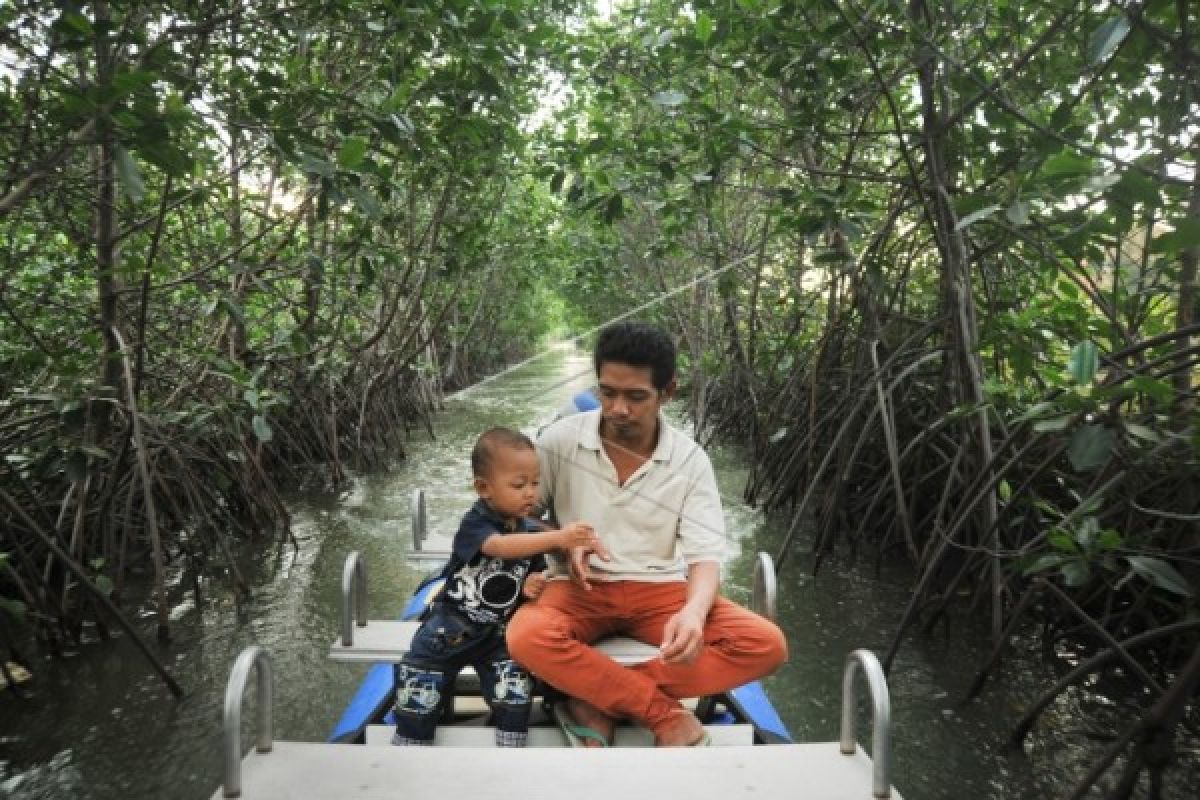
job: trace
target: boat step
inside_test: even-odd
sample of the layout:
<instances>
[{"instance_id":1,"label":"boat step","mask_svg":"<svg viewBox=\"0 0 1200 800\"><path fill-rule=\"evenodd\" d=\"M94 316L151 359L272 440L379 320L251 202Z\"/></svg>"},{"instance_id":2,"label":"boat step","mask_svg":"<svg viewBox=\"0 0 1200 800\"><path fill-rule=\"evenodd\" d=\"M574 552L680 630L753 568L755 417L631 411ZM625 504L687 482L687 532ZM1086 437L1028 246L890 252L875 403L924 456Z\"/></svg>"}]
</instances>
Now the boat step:
<instances>
[{"instance_id":1,"label":"boat step","mask_svg":"<svg viewBox=\"0 0 1200 800\"><path fill-rule=\"evenodd\" d=\"M405 557L411 561L432 562L444 562L448 560L450 556L450 550L414 550L409 552Z\"/></svg>"},{"instance_id":2,"label":"boat step","mask_svg":"<svg viewBox=\"0 0 1200 800\"><path fill-rule=\"evenodd\" d=\"M369 620L365 626L354 626L351 645L344 645L339 637L331 646L329 656L333 661L361 663L395 663L400 661L409 648L413 637L420 625L419 621L401 620ZM658 648L626 637L612 637L597 643L596 647L619 663L626 665L641 663L650 660L658 655Z\"/></svg>"},{"instance_id":3,"label":"boat step","mask_svg":"<svg viewBox=\"0 0 1200 800\"><path fill-rule=\"evenodd\" d=\"M801 795L808 800L870 800L872 796L872 762L860 748L843 756L837 742L703 748L626 748L586 749L556 747L512 749L478 747L466 763L461 748L386 747L275 741L272 750L262 754L252 749L241 764L241 797L261 800L371 799L444 800L448 794L466 797L520 797L524 800L610 800L614 798L685 797L689 800L794 800ZM224 795L218 788L211 799L218 800ZM894 788L890 797L901 800Z\"/></svg>"},{"instance_id":4,"label":"boat step","mask_svg":"<svg viewBox=\"0 0 1200 800\"><path fill-rule=\"evenodd\" d=\"M454 697L454 710L456 715L465 717L490 714L490 709L484 699L478 694L479 690L477 679L472 673L464 685L462 675L459 676ZM700 698L684 698L679 701L684 708L694 712L699 708ZM542 714L543 704L535 702L534 714Z\"/></svg>"},{"instance_id":5,"label":"boat step","mask_svg":"<svg viewBox=\"0 0 1200 800\"><path fill-rule=\"evenodd\" d=\"M440 726L435 734L435 746L456 747L494 747L494 728L489 726ZM705 725L714 745L723 746L753 745L753 725L735 725ZM653 735L644 728L633 726L619 726L615 735L615 747L653 747ZM530 727L528 747L567 747L568 743L562 731L556 727ZM390 745L394 727L386 725L371 725L366 728L366 745Z\"/></svg>"}]
</instances>

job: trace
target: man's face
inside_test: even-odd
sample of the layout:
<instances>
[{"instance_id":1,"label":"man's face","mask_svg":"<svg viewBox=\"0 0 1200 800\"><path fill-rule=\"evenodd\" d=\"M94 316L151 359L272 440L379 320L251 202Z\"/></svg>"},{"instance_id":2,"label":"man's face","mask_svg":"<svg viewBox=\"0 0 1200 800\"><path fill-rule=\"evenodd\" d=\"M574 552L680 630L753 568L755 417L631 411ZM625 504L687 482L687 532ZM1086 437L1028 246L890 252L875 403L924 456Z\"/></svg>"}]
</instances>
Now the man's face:
<instances>
[{"instance_id":1,"label":"man's face","mask_svg":"<svg viewBox=\"0 0 1200 800\"><path fill-rule=\"evenodd\" d=\"M671 381L665 389L656 389L653 384L651 368L606 361L600 367L597 384L597 392L601 407L603 425L602 432L605 438L626 446L642 445L652 438L656 430L658 412L663 405L675 392L675 380Z\"/></svg>"}]
</instances>

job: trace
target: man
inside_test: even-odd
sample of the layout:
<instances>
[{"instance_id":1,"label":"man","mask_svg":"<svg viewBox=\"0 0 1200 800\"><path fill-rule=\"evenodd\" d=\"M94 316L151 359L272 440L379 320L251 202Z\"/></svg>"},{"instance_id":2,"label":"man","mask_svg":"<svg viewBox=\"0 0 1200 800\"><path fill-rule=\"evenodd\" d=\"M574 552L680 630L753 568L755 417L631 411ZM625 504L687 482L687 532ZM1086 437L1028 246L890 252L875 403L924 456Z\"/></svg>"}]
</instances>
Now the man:
<instances>
[{"instance_id":1,"label":"man","mask_svg":"<svg viewBox=\"0 0 1200 800\"><path fill-rule=\"evenodd\" d=\"M542 498L560 525L586 521L594 528L599 544L569 551L566 560L551 557L552 579L537 602L520 608L508 626L507 638L512 658L570 697L565 708L578 730L596 746L610 745L616 718L631 717L652 731L658 746L688 746L707 742L702 723L679 703L679 698L712 695L771 673L786 660L786 642L780 630L769 621L718 596L721 560L726 544L722 510L711 463L699 444L667 423L660 410L675 392L675 347L666 332L641 322L611 324L600 333L594 353L600 409L563 418L546 429L538 440ZM589 644L616 633L662 647L659 658L625 669Z\"/></svg>"}]
</instances>

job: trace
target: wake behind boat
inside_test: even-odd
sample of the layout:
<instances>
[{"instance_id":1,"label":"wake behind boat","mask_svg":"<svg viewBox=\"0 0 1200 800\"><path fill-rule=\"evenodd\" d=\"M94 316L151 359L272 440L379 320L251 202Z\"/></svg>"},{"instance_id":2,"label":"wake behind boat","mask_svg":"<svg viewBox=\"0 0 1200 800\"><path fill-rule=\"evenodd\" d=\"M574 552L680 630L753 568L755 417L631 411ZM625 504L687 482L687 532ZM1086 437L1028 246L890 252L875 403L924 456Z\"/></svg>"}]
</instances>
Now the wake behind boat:
<instances>
[{"instance_id":1,"label":"wake behind boat","mask_svg":"<svg viewBox=\"0 0 1200 800\"><path fill-rule=\"evenodd\" d=\"M843 674L842 726L839 742L794 743L758 681L718 695L687 701L711 736L712 747L654 748L651 732L635 726L619 726L611 748L586 748L568 731L551 695L542 697L531 720L527 748L496 748L487 706L472 671L466 669L456 683L432 747L392 747L393 664L400 660L419 624L418 617L441 587L437 580L421 585L398 620L368 620L366 601L367 568L359 553L350 553L343 569L341 632L329 651L333 661L374 664L325 743L273 741L271 722L272 662L263 648L247 647L234 663L225 696L223 786L212 796L299 800L323 798L404 798L411 800L444 800L448 793L467 796L607 800L662 794L704 800L796 798L799 788L811 800L862 800L900 796L890 785L890 703L886 680L876 657L865 649L849 654ZM870 692L873 714L872 759L855 741L856 676L861 673ZM756 565L752 606L768 618L774 616L774 572L769 555L760 552ZM257 676L257 725L255 747L242 759L240 711L245 687L252 672ZM633 664L658 656L657 648L629 638L613 637L598 646L620 663ZM423 492L416 491L413 500L414 552L420 552L428 533Z\"/></svg>"}]
</instances>

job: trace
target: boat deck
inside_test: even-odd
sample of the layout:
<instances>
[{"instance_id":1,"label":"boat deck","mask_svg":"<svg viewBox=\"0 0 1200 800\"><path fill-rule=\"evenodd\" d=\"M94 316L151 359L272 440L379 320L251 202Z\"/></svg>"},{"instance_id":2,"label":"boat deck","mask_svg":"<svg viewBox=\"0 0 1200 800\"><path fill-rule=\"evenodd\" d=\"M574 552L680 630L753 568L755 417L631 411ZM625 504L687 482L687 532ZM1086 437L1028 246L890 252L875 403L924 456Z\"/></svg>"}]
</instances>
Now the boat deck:
<instances>
[{"instance_id":1,"label":"boat deck","mask_svg":"<svg viewBox=\"0 0 1200 800\"><path fill-rule=\"evenodd\" d=\"M546 747L503 749L480 747L407 748L289 742L275 742L271 753L250 752L242 763L242 796L248 800L315 800L329 798L444 800L447 796L533 800L607 800L650 797L681 797L690 800L733 800L738 797L759 800L872 800L872 763L861 748L843 756L837 742L777 745L694 748L615 748L599 750ZM219 788L211 797L215 800L225 797ZM893 788L890 798L901 799Z\"/></svg>"},{"instance_id":2,"label":"boat deck","mask_svg":"<svg viewBox=\"0 0 1200 800\"><path fill-rule=\"evenodd\" d=\"M318 800L340 798L443 800L447 795L528 800L624 800L658 795L700 800L794 800L865 800L900 797L889 782L890 702L882 669L870 651L857 650L848 655L843 676L843 716L840 742L770 744L772 730L750 716L745 724L707 725L714 747L656 748L648 731L632 727L616 731L616 746L596 749L568 746L565 734L543 717L530 731L529 748L495 748L493 730L485 725L486 713L457 719L474 697L457 698L452 719L438 729L437 747L391 747L390 726L370 725L359 729L360 744L272 741L272 667L264 649L251 645L238 656L227 683L224 722L225 779L212 798L242 797L254 800ZM405 654L419 625L416 621L369 620L366 611L366 573L358 553L349 554L343 572L341 637L330 646L333 661L396 663ZM854 740L854 677L861 670L871 694L874 762ZM241 700L251 673L257 675L256 747L243 757L241 742ZM635 664L657 656L657 647L619 637L596 644L621 664ZM774 614L774 573L767 555L761 554L762 579L756 569L754 595L769 617Z\"/></svg>"}]
</instances>

